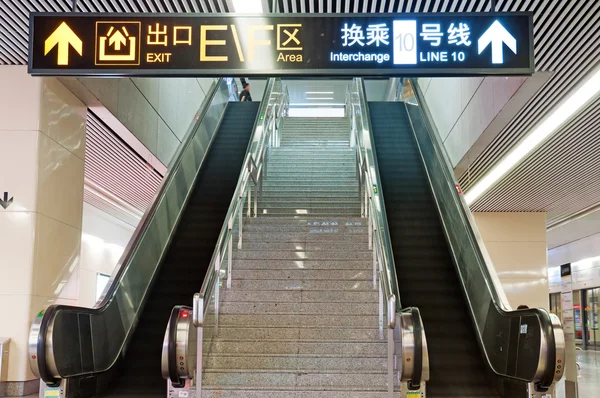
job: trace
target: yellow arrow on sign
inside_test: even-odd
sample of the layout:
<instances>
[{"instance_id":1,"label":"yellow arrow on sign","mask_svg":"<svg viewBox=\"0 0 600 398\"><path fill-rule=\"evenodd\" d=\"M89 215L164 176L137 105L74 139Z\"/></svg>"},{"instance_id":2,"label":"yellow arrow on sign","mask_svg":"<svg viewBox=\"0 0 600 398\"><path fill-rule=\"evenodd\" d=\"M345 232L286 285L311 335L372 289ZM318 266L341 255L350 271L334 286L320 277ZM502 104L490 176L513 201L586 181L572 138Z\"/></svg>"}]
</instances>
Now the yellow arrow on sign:
<instances>
[{"instance_id":1,"label":"yellow arrow on sign","mask_svg":"<svg viewBox=\"0 0 600 398\"><path fill-rule=\"evenodd\" d=\"M82 41L64 21L45 41L45 50L44 55L47 55L54 47L58 45L58 58L57 65L69 65L69 45L73 47L79 55L82 55Z\"/></svg>"}]
</instances>

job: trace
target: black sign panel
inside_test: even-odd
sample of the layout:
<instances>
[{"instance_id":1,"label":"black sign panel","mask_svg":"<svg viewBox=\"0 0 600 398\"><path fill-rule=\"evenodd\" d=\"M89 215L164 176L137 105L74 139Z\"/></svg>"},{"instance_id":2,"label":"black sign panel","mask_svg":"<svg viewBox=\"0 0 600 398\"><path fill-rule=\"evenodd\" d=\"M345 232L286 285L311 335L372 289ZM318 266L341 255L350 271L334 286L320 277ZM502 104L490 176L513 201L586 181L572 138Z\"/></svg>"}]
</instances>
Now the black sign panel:
<instances>
[{"instance_id":1,"label":"black sign panel","mask_svg":"<svg viewBox=\"0 0 600 398\"><path fill-rule=\"evenodd\" d=\"M570 263L568 264L561 265L561 277L570 276L571 274L571 265Z\"/></svg>"},{"instance_id":2,"label":"black sign panel","mask_svg":"<svg viewBox=\"0 0 600 398\"><path fill-rule=\"evenodd\" d=\"M29 72L38 75L217 76L334 75L389 76L461 76L481 74L533 74L532 14L472 13L426 14L267 14L259 16L212 14L115 14L33 13L30 18L30 39Z\"/></svg>"}]
</instances>

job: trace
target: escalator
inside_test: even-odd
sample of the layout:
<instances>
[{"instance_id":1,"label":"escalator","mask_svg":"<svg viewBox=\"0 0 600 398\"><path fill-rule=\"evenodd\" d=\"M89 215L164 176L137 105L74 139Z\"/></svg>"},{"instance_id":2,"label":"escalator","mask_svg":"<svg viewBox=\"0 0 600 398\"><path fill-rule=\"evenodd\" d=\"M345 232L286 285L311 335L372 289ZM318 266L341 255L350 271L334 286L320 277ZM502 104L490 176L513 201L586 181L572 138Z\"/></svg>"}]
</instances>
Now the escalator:
<instances>
[{"instance_id":1,"label":"escalator","mask_svg":"<svg viewBox=\"0 0 600 398\"><path fill-rule=\"evenodd\" d=\"M183 211L181 220L153 286L125 357L120 365L119 375L108 396L115 397L128 396L165 397L165 384L161 375L160 358L165 326L173 307L178 304L191 304L193 295L202 284L206 273L205 269L211 258L232 197L234 193L260 103L256 102L248 102L236 103L232 102L227 105L222 121L212 145L207 154L186 208Z\"/></svg>"},{"instance_id":2,"label":"escalator","mask_svg":"<svg viewBox=\"0 0 600 398\"><path fill-rule=\"evenodd\" d=\"M142 219L123 255L100 302L92 309L54 304L38 314L31 327L29 351L30 364L34 373L40 376L46 396L83 397L103 396L118 397L165 397L165 389L160 360L165 327L169 321L171 310L177 304L192 304L193 295L203 283L240 177L256 124L261 102L230 102L230 88L228 79L216 79L176 153L155 200Z\"/></svg>"},{"instance_id":3,"label":"escalator","mask_svg":"<svg viewBox=\"0 0 600 398\"><path fill-rule=\"evenodd\" d=\"M430 379L427 385L427 396L432 397L484 397L495 398L500 396L485 364L470 317L469 310L453 262L427 176L404 104L397 102L371 102L369 106L373 134L390 234L396 266L399 290L403 305L418 307L421 313L427 338L430 361Z\"/></svg>"}]
</instances>

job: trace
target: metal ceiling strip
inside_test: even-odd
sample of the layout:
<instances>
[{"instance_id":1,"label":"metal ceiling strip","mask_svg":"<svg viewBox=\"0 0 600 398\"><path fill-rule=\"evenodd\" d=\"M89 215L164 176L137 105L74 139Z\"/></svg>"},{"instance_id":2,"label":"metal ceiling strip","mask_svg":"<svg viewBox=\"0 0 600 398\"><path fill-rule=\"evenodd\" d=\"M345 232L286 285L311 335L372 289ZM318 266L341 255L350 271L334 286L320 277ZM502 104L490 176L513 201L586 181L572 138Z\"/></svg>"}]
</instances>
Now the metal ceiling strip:
<instances>
[{"instance_id":1,"label":"metal ceiling strip","mask_svg":"<svg viewBox=\"0 0 600 398\"><path fill-rule=\"evenodd\" d=\"M110 143L115 146L119 147L124 152L129 154L127 158L129 164L135 169L145 169L146 164L145 160L142 159L118 138L115 135L111 130L105 127L99 120L95 120L95 116L91 117L88 117L88 122L89 132L92 136L103 137L99 141L105 141Z\"/></svg>"},{"instance_id":2,"label":"metal ceiling strip","mask_svg":"<svg viewBox=\"0 0 600 398\"><path fill-rule=\"evenodd\" d=\"M560 10L557 8L551 18L551 23L546 23L536 29L536 36L537 40L534 40L537 55L544 44L544 43L554 41L548 39L555 39L558 34L557 27L567 28L567 26L563 25L563 22L577 15L576 13L583 4L579 3L570 3L566 2Z\"/></svg>"},{"instance_id":3,"label":"metal ceiling strip","mask_svg":"<svg viewBox=\"0 0 600 398\"><path fill-rule=\"evenodd\" d=\"M213 0L207 0L210 7L210 12L215 13L219 12Z\"/></svg>"},{"instance_id":4,"label":"metal ceiling strip","mask_svg":"<svg viewBox=\"0 0 600 398\"><path fill-rule=\"evenodd\" d=\"M8 46L6 42L0 37L0 49L2 53L3 56L7 59L6 64L9 65L18 65L24 60L20 57L20 53L13 50L9 47Z\"/></svg>"},{"instance_id":5,"label":"metal ceiling strip","mask_svg":"<svg viewBox=\"0 0 600 398\"><path fill-rule=\"evenodd\" d=\"M14 44L18 44L27 48L28 44L28 38L24 31L28 31L28 26L19 21L7 14L4 15L0 14L0 19L2 19L5 23L4 27L6 28L6 25L9 25L11 29L6 31L11 35L7 35L7 39L8 39L14 42L18 41Z\"/></svg>"},{"instance_id":6,"label":"metal ceiling strip","mask_svg":"<svg viewBox=\"0 0 600 398\"><path fill-rule=\"evenodd\" d=\"M225 12L225 8L221 0L214 0L214 4L217 10L216 12L220 13L224 13Z\"/></svg>"},{"instance_id":7,"label":"metal ceiling strip","mask_svg":"<svg viewBox=\"0 0 600 398\"><path fill-rule=\"evenodd\" d=\"M600 121L590 126L590 120L600 120L597 118L600 107L599 100L590 114L571 124L565 133L547 144L533 156L529 158L513 173L507 179L502 181L499 188L504 189L507 194L512 196L509 200L514 201L516 188L511 190L505 189L506 185L513 186L515 181L524 180L528 187L541 182L546 174L551 173L562 165L562 173L567 175L568 167L574 166L579 167L576 163L583 163L585 168L589 168L589 165L584 165L590 160L595 160L594 151L586 151L585 148L594 144L600 147L600 139L598 133L600 129ZM582 128L591 128L587 135L596 138L592 143L587 138L585 132L582 132ZM580 149L584 156L573 157L573 152L578 152ZM527 196L519 195L520 201L524 200ZM559 184L564 185L566 181L554 181ZM554 175L550 175L550 179L556 180ZM537 202L540 203L542 199L536 198ZM557 184L548 184L549 188ZM586 155L591 153L591 159ZM572 159L571 163L565 160ZM485 201L481 203L488 205Z\"/></svg>"},{"instance_id":8,"label":"metal ceiling strip","mask_svg":"<svg viewBox=\"0 0 600 398\"><path fill-rule=\"evenodd\" d=\"M118 165L117 170L121 168L130 172L130 174L138 176L144 176L147 171L146 163L136 155L134 156L130 149L128 147L120 146L109 137L104 133L97 131L95 126L90 126L88 130L88 134L90 138L89 146L90 154L97 153L93 151L99 151L107 162L108 161L107 165ZM106 156L104 156L103 150L106 150ZM116 155L120 153L120 157ZM86 145L86 151L88 148Z\"/></svg>"},{"instance_id":9,"label":"metal ceiling strip","mask_svg":"<svg viewBox=\"0 0 600 398\"><path fill-rule=\"evenodd\" d=\"M600 40L600 17L594 20L590 20L580 29L573 35L564 41L559 47L553 50L552 46L546 56L545 52L539 56L542 57L541 68L548 70L555 68L563 68L560 63L564 64L567 63L571 65L581 60L582 52L589 50L591 44ZM563 56L565 51L570 51L574 56L568 57ZM594 11L596 13L600 12L600 7L596 7ZM571 72L568 68L564 70ZM555 70L561 70L563 69L553 69Z\"/></svg>"},{"instance_id":10,"label":"metal ceiling strip","mask_svg":"<svg viewBox=\"0 0 600 398\"><path fill-rule=\"evenodd\" d=\"M11 41L11 37L4 37L0 36L0 41L4 41L4 46L7 50L10 55L16 59L26 60L27 58L22 56L21 48L26 47L27 45L13 36Z\"/></svg>"}]
</instances>

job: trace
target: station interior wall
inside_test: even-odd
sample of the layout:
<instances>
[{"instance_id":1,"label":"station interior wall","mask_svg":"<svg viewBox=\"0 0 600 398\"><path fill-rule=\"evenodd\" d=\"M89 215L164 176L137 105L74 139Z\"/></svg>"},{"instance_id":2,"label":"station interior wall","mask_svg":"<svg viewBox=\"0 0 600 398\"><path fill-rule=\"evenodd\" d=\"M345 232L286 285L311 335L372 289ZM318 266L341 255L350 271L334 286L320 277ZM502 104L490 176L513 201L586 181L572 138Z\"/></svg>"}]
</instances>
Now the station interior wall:
<instances>
[{"instance_id":1,"label":"station interior wall","mask_svg":"<svg viewBox=\"0 0 600 398\"><path fill-rule=\"evenodd\" d=\"M0 178L3 190L8 192L14 203L0 213L0 231L4 232L0 244L1 261L0 266L0 336L11 338L8 381L25 381L34 379L27 361L27 343L31 321L37 313L51 303L77 304L78 285L72 276L78 273L81 243L84 173L86 106L55 78L29 77L26 66L1 66L0 71L0 87L4 88L0 101Z\"/></svg>"},{"instance_id":2,"label":"station interior wall","mask_svg":"<svg viewBox=\"0 0 600 398\"><path fill-rule=\"evenodd\" d=\"M548 277L546 231L546 213L472 213L494 267L510 304L515 309L520 305L526 305L532 308L537 307L548 309L549 305L548 296Z\"/></svg>"},{"instance_id":3,"label":"station interior wall","mask_svg":"<svg viewBox=\"0 0 600 398\"><path fill-rule=\"evenodd\" d=\"M460 177L474 161L529 100L546 82L552 74L548 72L538 72L529 77L510 77L498 76L449 78L419 78L418 83L424 95L431 114L455 171L455 176Z\"/></svg>"}]
</instances>

